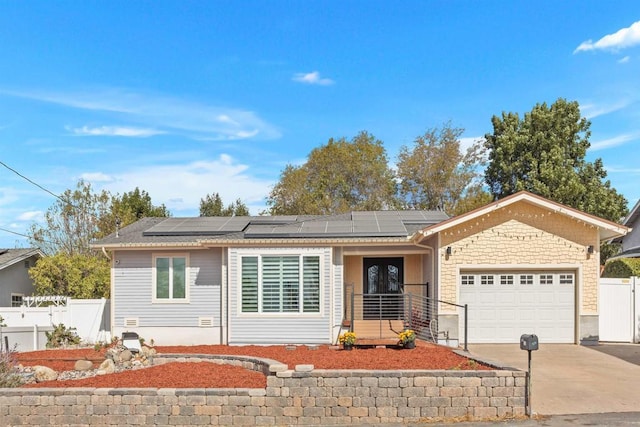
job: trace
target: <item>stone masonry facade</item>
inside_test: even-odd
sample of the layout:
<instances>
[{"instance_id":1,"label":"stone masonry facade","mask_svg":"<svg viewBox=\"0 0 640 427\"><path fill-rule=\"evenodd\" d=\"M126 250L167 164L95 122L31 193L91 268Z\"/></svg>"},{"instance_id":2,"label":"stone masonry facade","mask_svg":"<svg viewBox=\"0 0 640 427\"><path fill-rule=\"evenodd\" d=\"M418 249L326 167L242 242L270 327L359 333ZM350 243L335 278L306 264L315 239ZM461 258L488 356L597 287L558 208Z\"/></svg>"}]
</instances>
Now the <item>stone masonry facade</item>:
<instances>
[{"instance_id":1,"label":"stone masonry facade","mask_svg":"<svg viewBox=\"0 0 640 427\"><path fill-rule=\"evenodd\" d=\"M188 360L210 360L219 363L233 363L255 370L268 372L266 389L159 389L39 388L0 389L0 425L100 425L105 426L142 425L333 425L419 422L435 418L467 417L478 419L519 416L525 414L525 372L496 370L484 371L441 370L437 371L409 370L405 371L315 370L312 365L298 365L294 371L277 362L252 359L234 360L202 356ZM164 361L185 359L165 357Z\"/></svg>"},{"instance_id":2,"label":"stone masonry facade","mask_svg":"<svg viewBox=\"0 0 640 427\"><path fill-rule=\"evenodd\" d=\"M599 244L599 233L596 227L555 212L535 206L525 202L520 202L468 221L442 233L441 238L440 262L441 268L441 296L443 300L455 302L457 298L457 276L459 266L468 265L498 266L517 265L538 269L542 266L569 265L580 267L581 275L576 277L580 291L579 314L598 314ZM595 251L592 255L587 253L587 246L593 246ZM448 257L444 251L451 246L452 254ZM441 306L441 312L452 309L447 306Z\"/></svg>"}]
</instances>

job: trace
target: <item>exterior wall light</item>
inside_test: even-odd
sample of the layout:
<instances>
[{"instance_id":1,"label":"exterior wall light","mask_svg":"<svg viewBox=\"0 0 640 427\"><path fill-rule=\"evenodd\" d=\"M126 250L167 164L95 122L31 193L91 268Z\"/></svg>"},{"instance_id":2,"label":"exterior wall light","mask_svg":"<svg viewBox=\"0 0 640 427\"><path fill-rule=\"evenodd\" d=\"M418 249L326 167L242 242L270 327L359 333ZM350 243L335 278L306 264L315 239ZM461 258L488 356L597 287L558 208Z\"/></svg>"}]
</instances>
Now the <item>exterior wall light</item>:
<instances>
[{"instance_id":1,"label":"exterior wall light","mask_svg":"<svg viewBox=\"0 0 640 427\"><path fill-rule=\"evenodd\" d=\"M593 254L594 252L594 247L593 245L589 245L587 248L587 253L589 254Z\"/></svg>"},{"instance_id":2,"label":"exterior wall light","mask_svg":"<svg viewBox=\"0 0 640 427\"><path fill-rule=\"evenodd\" d=\"M452 249L449 245L446 249L446 255L449 256L452 254Z\"/></svg>"}]
</instances>

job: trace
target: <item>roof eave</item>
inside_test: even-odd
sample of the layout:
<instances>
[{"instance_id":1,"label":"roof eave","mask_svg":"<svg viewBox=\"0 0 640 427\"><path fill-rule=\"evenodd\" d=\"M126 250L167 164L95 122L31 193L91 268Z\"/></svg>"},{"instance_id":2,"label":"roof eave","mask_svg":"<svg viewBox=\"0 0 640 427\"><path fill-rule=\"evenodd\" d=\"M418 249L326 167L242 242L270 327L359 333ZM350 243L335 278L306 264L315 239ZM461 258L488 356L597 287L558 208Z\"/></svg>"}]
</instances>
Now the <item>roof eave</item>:
<instances>
[{"instance_id":1,"label":"roof eave","mask_svg":"<svg viewBox=\"0 0 640 427\"><path fill-rule=\"evenodd\" d=\"M101 250L156 249L180 248L201 249L209 247L250 246L271 246L275 245L279 246L283 245L302 246L348 246L368 244L383 244L404 245L412 243L410 236L403 237L383 238L336 238L324 239L320 238L312 239L275 238L251 239L210 239L212 240L203 239L196 242L148 242L107 244L99 245L90 245L93 250Z\"/></svg>"},{"instance_id":2,"label":"roof eave","mask_svg":"<svg viewBox=\"0 0 640 427\"><path fill-rule=\"evenodd\" d=\"M606 240L625 235L632 231L629 227L611 222L580 211L564 205L554 202L527 192L520 192L467 213L452 218L434 226L418 231L414 236L414 240L417 241L487 214L504 208L520 201L525 201L554 212L575 218L593 226L598 227L600 240Z\"/></svg>"}]
</instances>

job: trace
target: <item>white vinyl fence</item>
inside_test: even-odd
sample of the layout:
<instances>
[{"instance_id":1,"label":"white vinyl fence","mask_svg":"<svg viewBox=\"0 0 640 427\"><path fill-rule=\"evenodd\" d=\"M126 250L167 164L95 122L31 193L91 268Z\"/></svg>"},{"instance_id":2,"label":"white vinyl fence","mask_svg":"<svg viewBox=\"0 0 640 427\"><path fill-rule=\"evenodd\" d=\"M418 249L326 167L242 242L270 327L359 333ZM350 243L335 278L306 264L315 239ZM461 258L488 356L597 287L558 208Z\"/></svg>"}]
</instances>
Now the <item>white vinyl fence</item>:
<instances>
[{"instance_id":1,"label":"white vinyl fence","mask_svg":"<svg viewBox=\"0 0 640 427\"><path fill-rule=\"evenodd\" d=\"M59 304L42 307L35 306L7 307L0 308L0 314L4 319L4 323L8 326L1 328L2 338L1 348L5 348L7 340L11 350L15 345L18 351L27 351L44 349L47 341L45 331L52 331L54 326L61 324L68 328L74 328L84 343L93 343L101 341L110 341L110 300L104 299L81 300L66 299Z\"/></svg>"},{"instance_id":2,"label":"white vinyl fence","mask_svg":"<svg viewBox=\"0 0 640 427\"><path fill-rule=\"evenodd\" d=\"M636 287L640 289L640 277L625 278L627 279L607 278L600 278L599 305L599 337L600 341L612 342L623 342L634 343L640 341L640 296L636 291Z\"/></svg>"}]
</instances>

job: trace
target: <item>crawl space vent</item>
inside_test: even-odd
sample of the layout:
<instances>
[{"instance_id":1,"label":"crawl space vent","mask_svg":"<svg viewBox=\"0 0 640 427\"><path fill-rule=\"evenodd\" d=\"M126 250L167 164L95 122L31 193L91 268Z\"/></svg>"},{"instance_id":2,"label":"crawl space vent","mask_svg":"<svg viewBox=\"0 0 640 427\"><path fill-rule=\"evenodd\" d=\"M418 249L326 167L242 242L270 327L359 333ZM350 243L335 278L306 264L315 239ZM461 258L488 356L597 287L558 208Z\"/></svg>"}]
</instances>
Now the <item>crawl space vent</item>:
<instances>
[{"instance_id":1,"label":"crawl space vent","mask_svg":"<svg viewBox=\"0 0 640 427\"><path fill-rule=\"evenodd\" d=\"M213 327L213 324L214 322L212 317L199 317L199 327Z\"/></svg>"},{"instance_id":2,"label":"crawl space vent","mask_svg":"<svg viewBox=\"0 0 640 427\"><path fill-rule=\"evenodd\" d=\"M127 327L137 327L139 326L139 322L138 318L125 318L124 321L124 326Z\"/></svg>"}]
</instances>

